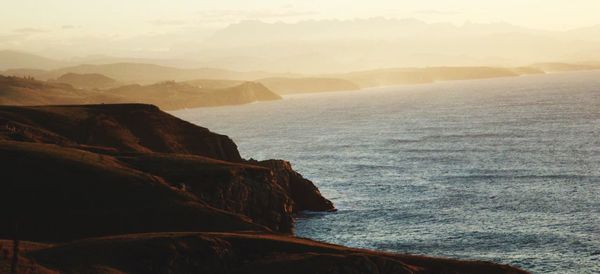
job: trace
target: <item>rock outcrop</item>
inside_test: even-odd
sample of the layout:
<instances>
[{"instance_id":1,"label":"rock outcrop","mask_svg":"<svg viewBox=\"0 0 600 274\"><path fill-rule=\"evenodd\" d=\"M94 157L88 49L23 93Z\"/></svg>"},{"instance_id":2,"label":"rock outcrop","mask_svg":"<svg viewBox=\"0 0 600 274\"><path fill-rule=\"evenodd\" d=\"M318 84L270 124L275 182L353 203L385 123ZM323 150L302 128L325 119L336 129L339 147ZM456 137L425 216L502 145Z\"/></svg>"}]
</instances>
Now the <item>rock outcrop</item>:
<instances>
[{"instance_id":1,"label":"rock outcrop","mask_svg":"<svg viewBox=\"0 0 600 274\"><path fill-rule=\"evenodd\" d=\"M193 155L169 154L158 154L131 155L119 157L120 160L141 171L163 178L174 186L185 190L213 207L250 217L256 223L266 226L275 231L284 232L291 232L293 227L293 220L292 215L297 207L292 195L288 190L281 187L279 182L278 171L250 164L225 162Z\"/></svg>"},{"instance_id":2,"label":"rock outcrop","mask_svg":"<svg viewBox=\"0 0 600 274\"><path fill-rule=\"evenodd\" d=\"M282 160L267 160L258 162L254 161L248 162L269 168L277 178L276 182L290 195L295 204L293 211L298 212L303 210L316 211L331 211L336 210L330 201L323 197L317 187L310 181L306 179L300 174L293 170L289 162Z\"/></svg>"},{"instance_id":3,"label":"rock outcrop","mask_svg":"<svg viewBox=\"0 0 600 274\"><path fill-rule=\"evenodd\" d=\"M104 160L99 165L112 167L158 181L162 184L181 191L200 202L213 208L248 217L254 223L274 231L290 233L293 227L292 214L304 210L324 211L334 209L332 203L321 196L314 184L295 172L287 162L275 161L261 163L248 161L241 158L236 146L231 139L179 119L161 111L156 106L136 104L118 105L55 106L35 107L0 107L0 140L12 141L4 145L5 149L18 147L28 149L2 155L0 159L17 172L10 176L12 183L43 184L46 177L55 177L61 188L72 188L63 184L77 184L76 181L101 182L104 174L86 180L86 176L92 176L95 164L88 159ZM19 180L18 175L28 169L46 170L51 166L56 173L32 173ZM79 157L86 160L69 167L53 166L57 163L72 163L72 155L81 152ZM10 162L16 155L27 155L29 161L25 168L21 162ZM42 160L32 161L47 158L46 151L53 151L52 162L47 165ZM78 204L79 200L71 201L65 197L63 203ZM111 230L104 234L92 233L86 236L101 235L111 235ZM93 192L81 195L95 195ZM79 174L83 177L72 177Z\"/></svg>"},{"instance_id":4,"label":"rock outcrop","mask_svg":"<svg viewBox=\"0 0 600 274\"><path fill-rule=\"evenodd\" d=\"M12 238L13 225L16 221L19 227L18 235L21 239L45 242L67 241L91 237L132 233L170 231L223 231L266 230L263 226L257 224L247 217L236 213L215 208L191 194L173 186L162 178L133 169L111 156L47 144L0 141L0 166L2 166L2 179L0 183L0 210L3 220L0 224L0 238Z\"/></svg>"}]
</instances>

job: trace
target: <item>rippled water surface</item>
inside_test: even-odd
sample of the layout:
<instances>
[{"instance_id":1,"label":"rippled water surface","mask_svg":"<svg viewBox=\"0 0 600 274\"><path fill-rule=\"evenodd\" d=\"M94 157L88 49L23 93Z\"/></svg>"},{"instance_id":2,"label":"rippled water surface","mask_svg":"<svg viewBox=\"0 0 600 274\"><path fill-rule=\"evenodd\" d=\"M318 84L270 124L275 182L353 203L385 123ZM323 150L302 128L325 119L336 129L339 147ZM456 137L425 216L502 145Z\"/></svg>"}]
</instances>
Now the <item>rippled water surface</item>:
<instances>
[{"instance_id":1,"label":"rippled water surface","mask_svg":"<svg viewBox=\"0 0 600 274\"><path fill-rule=\"evenodd\" d=\"M338 213L306 214L297 221L297 235L352 246L409 253L495 261L519 266L535 273L600 273L600 71L487 80L463 81L338 93L292 96L284 100L233 107L206 108L177 111L175 115L233 138L244 156L258 159L277 158L290 160L298 171L315 182L325 196L331 199L339 209Z\"/></svg>"}]
</instances>

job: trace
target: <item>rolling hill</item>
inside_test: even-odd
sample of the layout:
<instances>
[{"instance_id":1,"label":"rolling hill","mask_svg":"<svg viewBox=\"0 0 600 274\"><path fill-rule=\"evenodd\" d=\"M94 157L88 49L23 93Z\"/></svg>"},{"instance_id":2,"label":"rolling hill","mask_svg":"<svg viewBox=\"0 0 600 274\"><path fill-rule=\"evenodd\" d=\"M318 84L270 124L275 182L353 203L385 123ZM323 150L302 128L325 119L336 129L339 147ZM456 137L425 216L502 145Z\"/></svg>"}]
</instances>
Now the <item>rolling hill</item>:
<instances>
[{"instance_id":1,"label":"rolling hill","mask_svg":"<svg viewBox=\"0 0 600 274\"><path fill-rule=\"evenodd\" d=\"M127 103L144 103L155 104L164 109L171 110L186 108L244 104L259 101L279 100L280 96L272 92L261 84L252 82L243 82L236 86L217 89L208 89L195 87L187 84L170 81L149 85L129 85L116 88L101 90L78 89L68 84L40 81L30 78L10 77L0 76L0 104L7 105L35 105L58 104Z\"/></svg>"},{"instance_id":2,"label":"rolling hill","mask_svg":"<svg viewBox=\"0 0 600 274\"><path fill-rule=\"evenodd\" d=\"M48 58L33 54L18 51L8 50L0 50L0 70L15 69L21 69L25 68L41 70L54 69L67 66L69 65L69 63L56 60Z\"/></svg>"},{"instance_id":3,"label":"rolling hill","mask_svg":"<svg viewBox=\"0 0 600 274\"><path fill-rule=\"evenodd\" d=\"M120 84L119 82L111 78L101 74L84 74L68 73L61 76L56 79L49 80L49 82L63 83L68 84L74 87L82 89L102 89L113 88L119 86Z\"/></svg>"},{"instance_id":4,"label":"rolling hill","mask_svg":"<svg viewBox=\"0 0 600 274\"><path fill-rule=\"evenodd\" d=\"M252 72L239 72L222 69L208 68L200 68L194 69L171 67L146 63L112 63L110 64L85 64L49 70L41 70L23 69L29 67L19 67L19 69L10 69L4 72L3 75L20 76L30 76L42 80L47 80L59 78L63 75L71 73L78 74L100 74L114 79L120 82L128 83L149 84L165 81L186 81L198 79L248 80L251 80L288 74L282 74L263 72L258 71Z\"/></svg>"}]
</instances>

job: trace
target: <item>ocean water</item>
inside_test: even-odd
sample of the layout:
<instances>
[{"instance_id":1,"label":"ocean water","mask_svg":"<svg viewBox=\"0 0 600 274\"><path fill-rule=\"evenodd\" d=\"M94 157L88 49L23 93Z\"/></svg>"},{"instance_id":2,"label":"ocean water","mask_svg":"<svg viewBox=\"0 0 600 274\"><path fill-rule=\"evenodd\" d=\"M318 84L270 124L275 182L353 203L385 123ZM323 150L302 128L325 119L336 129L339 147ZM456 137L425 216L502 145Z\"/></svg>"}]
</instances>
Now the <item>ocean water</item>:
<instances>
[{"instance_id":1,"label":"ocean water","mask_svg":"<svg viewBox=\"0 0 600 274\"><path fill-rule=\"evenodd\" d=\"M460 81L411 86L382 88L359 91L290 96L280 101L257 103L243 106L191 109L173 112L177 116L231 137L238 145L244 157L259 159L277 158L289 160L300 173L314 181L324 195L334 202L339 211L334 213L305 213L297 220L296 231L298 236L351 246L407 253L470 259L480 259L519 266L534 273L600 273L600 72L582 72L484 80Z\"/></svg>"}]
</instances>

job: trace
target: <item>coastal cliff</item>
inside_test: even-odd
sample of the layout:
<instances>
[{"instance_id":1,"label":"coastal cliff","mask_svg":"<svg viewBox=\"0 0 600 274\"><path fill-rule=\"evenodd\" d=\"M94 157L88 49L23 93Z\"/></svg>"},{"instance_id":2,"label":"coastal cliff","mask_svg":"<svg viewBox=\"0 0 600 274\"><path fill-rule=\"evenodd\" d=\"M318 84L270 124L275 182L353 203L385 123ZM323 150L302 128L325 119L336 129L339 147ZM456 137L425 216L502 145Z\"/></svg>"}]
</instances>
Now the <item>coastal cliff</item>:
<instances>
[{"instance_id":1,"label":"coastal cliff","mask_svg":"<svg viewBox=\"0 0 600 274\"><path fill-rule=\"evenodd\" d=\"M137 104L116 105L47 106L31 107L0 106L0 165L3 169L3 179L0 183L0 213L6 221L0 225L0 239L10 239L16 234L22 242L20 269L29 273L279 273L284 269L291 273L527 273L512 267L482 262L470 262L387 253L342 247L293 237L293 214L304 210L321 211L335 211L333 204L322 196L314 184L292 169L290 163L282 160L255 161L242 159L234 142L226 136L216 134L160 111L156 106ZM0 272L8 270L8 260L0 260ZM11 246L11 241L0 240L2 248Z\"/></svg>"},{"instance_id":2,"label":"coastal cliff","mask_svg":"<svg viewBox=\"0 0 600 274\"><path fill-rule=\"evenodd\" d=\"M206 129L184 121L161 111L156 106L137 104L116 105L58 106L32 107L0 107L0 140L19 141L20 147L29 149L27 160L33 160L39 151L52 151L55 158L49 165L68 161L60 155L70 155L78 151L84 151L80 159L109 159L111 164L102 166L118 167L121 171L126 167L131 173L142 174L150 178L157 178L173 188L185 189L186 193L216 208L250 217L255 222L266 226L276 231L291 232L293 225L292 213L317 207L304 207L305 201L295 202L296 193L312 193L319 196L322 204L318 206L324 210L333 210L333 204L315 192L316 188L308 179L290 189L290 174L297 176L289 165L284 169L255 165L242 159L235 144L229 137L213 133ZM93 170L92 162L81 161L76 164L87 170ZM45 165L43 161L28 163L28 168ZM44 176L41 172L31 175L41 178L32 182L43 181ZM3 158L7 166L13 165L12 157ZM70 176L74 174L66 171L58 175ZM5 143L5 147L17 147ZM10 169L13 173L19 166ZM74 181L68 178L60 181ZM15 155L25 155L24 151Z\"/></svg>"}]
</instances>

